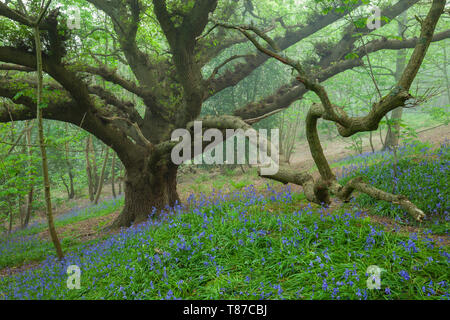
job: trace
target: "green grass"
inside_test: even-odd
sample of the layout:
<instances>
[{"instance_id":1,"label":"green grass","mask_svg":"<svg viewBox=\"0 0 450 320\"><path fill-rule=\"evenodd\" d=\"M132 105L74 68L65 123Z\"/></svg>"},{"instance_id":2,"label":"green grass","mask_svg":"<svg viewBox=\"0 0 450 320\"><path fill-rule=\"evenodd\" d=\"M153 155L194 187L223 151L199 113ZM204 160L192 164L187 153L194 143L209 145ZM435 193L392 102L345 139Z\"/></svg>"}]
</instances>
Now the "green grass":
<instances>
[{"instance_id":1,"label":"green grass","mask_svg":"<svg viewBox=\"0 0 450 320\"><path fill-rule=\"evenodd\" d=\"M150 299L172 298L193 299L436 299L448 297L448 254L429 240L420 240L414 235L408 236L384 232L360 212L339 210L332 213L317 207L305 207L301 196L275 193L268 199L255 196L251 193L243 193L240 200L226 200L184 213L169 216L163 222L150 222L79 250L68 256L64 265L48 260L45 268L0 280L0 288L7 298L72 299ZM81 290L67 290L66 285L65 265L78 264L82 271ZM380 290L367 290L367 267L375 265L382 269Z\"/></svg>"}]
</instances>

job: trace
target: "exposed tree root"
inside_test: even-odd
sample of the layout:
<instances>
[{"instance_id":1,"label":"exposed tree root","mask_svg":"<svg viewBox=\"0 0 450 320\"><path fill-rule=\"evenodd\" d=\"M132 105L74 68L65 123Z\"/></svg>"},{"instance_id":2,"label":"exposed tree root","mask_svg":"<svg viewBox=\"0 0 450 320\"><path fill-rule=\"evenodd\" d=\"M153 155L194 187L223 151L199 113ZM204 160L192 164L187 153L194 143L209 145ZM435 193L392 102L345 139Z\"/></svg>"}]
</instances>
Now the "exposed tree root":
<instances>
[{"instance_id":1,"label":"exposed tree root","mask_svg":"<svg viewBox=\"0 0 450 320\"><path fill-rule=\"evenodd\" d=\"M319 204L330 204L330 193L334 193L341 201L348 202L355 190L366 194L376 199L390 202L399 205L410 215L417 221L421 222L425 217L425 213L404 196L392 194L376 188L364 182L361 177L352 178L344 187L335 181L327 182L320 179L315 182L312 176L306 173L302 173L286 167L280 167L277 174L269 176L263 175L259 172L260 176L278 181L285 184L290 183L296 184L302 186L307 200Z\"/></svg>"},{"instance_id":2,"label":"exposed tree root","mask_svg":"<svg viewBox=\"0 0 450 320\"><path fill-rule=\"evenodd\" d=\"M362 179L351 179L347 185L348 185L358 191L367 194L372 197L376 199L391 202L399 205L410 215L417 221L421 222L425 217L425 213L421 210L403 195L395 195L376 188L368 184L363 182Z\"/></svg>"},{"instance_id":3,"label":"exposed tree root","mask_svg":"<svg viewBox=\"0 0 450 320\"><path fill-rule=\"evenodd\" d=\"M329 194L327 186L319 182L315 183L312 176L306 173L296 171L287 167L280 167L278 172L274 175L262 175L260 170L258 170L258 174L262 177L269 178L281 182L285 184L289 183L293 183L299 185L303 187L306 198L310 201L319 204L330 204L330 199Z\"/></svg>"}]
</instances>

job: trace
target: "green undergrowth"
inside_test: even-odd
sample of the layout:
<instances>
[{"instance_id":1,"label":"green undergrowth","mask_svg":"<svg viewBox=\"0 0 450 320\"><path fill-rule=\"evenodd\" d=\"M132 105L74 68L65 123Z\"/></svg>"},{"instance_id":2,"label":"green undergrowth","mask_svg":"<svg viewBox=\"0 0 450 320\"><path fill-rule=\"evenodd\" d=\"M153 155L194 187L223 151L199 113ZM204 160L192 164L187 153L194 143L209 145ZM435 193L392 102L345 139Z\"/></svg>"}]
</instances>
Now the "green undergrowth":
<instances>
[{"instance_id":1,"label":"green undergrowth","mask_svg":"<svg viewBox=\"0 0 450 320\"><path fill-rule=\"evenodd\" d=\"M277 191L268 185L265 191L236 182L235 191L231 193L189 198L190 209L176 207L159 219L154 219L102 239L81 244L74 241L63 263L50 256L37 268L0 279L0 291L5 299L449 299L449 259L448 246L432 237L431 233L448 233L448 204L449 158L448 148L445 144L436 149L425 146L412 145L400 151L394 172L394 157L373 155L379 159L354 160L350 166L343 169L342 184L358 174L364 176L366 181L383 190L404 194L427 213L428 217L423 228L418 228L418 233L388 232L365 212L387 216L402 223L411 223L398 207L360 195L350 204L332 210L308 204L303 194L292 193L289 189ZM66 288L68 265L78 265L81 271L81 288L72 290ZM34 249L16 246L5 253L12 256L44 249L39 256L49 255L52 250L48 243L36 244ZM380 288L371 289L374 276L380 280Z\"/></svg>"},{"instance_id":2,"label":"green undergrowth","mask_svg":"<svg viewBox=\"0 0 450 320\"><path fill-rule=\"evenodd\" d=\"M101 242L85 246L67 256L64 264L49 258L40 268L0 280L0 288L7 299L255 299L448 299L449 257L445 247L439 247L426 233L422 235L412 234L408 236L385 232L360 211L339 209L330 212L323 208L308 206L299 196L287 192L261 197L245 190L237 201L232 199L201 205L186 212L174 212L159 221L154 220L126 230ZM74 264L81 268L81 289L68 290L66 268ZM370 267L380 271L380 289L369 289L367 282L371 280Z\"/></svg>"}]
</instances>

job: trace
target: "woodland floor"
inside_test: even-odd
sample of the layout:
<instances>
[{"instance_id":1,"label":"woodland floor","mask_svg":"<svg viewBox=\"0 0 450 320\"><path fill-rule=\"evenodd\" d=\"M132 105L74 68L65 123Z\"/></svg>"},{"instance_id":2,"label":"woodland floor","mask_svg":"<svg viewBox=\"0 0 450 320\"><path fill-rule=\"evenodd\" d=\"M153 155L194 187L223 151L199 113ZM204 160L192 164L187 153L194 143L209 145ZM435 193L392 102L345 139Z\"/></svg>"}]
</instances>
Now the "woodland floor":
<instances>
[{"instance_id":1,"label":"woodland floor","mask_svg":"<svg viewBox=\"0 0 450 320\"><path fill-rule=\"evenodd\" d=\"M211 191L217 187L213 182L219 177L225 181L230 180L235 184L251 182L257 188L266 185L268 181L257 176L248 174L250 170L246 166L247 174L242 174L240 169L236 167L234 176L224 177L219 169L212 170L196 169L192 172L180 173L178 190L182 202L185 202L191 193ZM117 210L112 213L103 216L91 218L62 226L56 228L61 238L69 237L73 240L81 243L105 237L109 234L103 228L112 222L118 215L121 210ZM425 129L418 133L418 140L431 143L436 146L450 139L450 125ZM400 225L390 218L370 214L371 221L382 226L385 231L401 233L402 234L419 233L421 227ZM307 144L298 144L291 158L290 165L299 170L311 170L314 166ZM324 151L331 163L356 153L348 149L348 143L341 141L324 141ZM0 277L24 271L38 265L40 261L32 261L27 263L0 269ZM449 246L450 240L448 235L433 235L428 236L445 246ZM111 184L106 184L103 189L100 203L106 199L112 199ZM72 206L66 202L55 208L57 217L62 215ZM78 207L89 207L89 200L84 197L70 201L76 203ZM38 232L38 237L43 240L49 239L48 229ZM299 186L291 185L291 191L300 193L303 189ZM330 207L331 211L343 204L335 200ZM378 138L374 138L374 147L379 150L381 145ZM198 184L199 175L201 179L202 190L192 188ZM370 151L367 141L364 141L364 151ZM340 166L333 169L336 173L340 173ZM274 185L274 189L281 189L281 185ZM228 184L224 183L225 192ZM44 218L43 212L40 218ZM110 234L118 231L110 231Z\"/></svg>"}]
</instances>

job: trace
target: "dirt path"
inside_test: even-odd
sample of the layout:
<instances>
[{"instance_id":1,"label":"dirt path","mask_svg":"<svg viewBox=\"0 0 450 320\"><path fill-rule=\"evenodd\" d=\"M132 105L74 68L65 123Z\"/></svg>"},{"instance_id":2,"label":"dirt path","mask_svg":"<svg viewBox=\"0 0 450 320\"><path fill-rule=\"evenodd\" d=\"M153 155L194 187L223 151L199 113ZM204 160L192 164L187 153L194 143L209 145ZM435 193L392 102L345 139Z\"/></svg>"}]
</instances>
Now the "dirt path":
<instances>
[{"instance_id":1,"label":"dirt path","mask_svg":"<svg viewBox=\"0 0 450 320\"><path fill-rule=\"evenodd\" d=\"M89 207L93 205L90 201L86 196L82 194L73 199L69 200L66 199L64 193L61 199L65 199L61 203L57 204L56 201L53 201L53 216L56 221L60 215L63 215L77 207L76 211L77 210L82 210ZM42 208L34 211L31 220L29 221L29 225L33 225L35 223L47 223L46 211ZM112 199L111 184L105 184L100 198L99 203ZM13 232L14 232L20 229L21 225L21 221L15 221L12 228ZM3 228L6 230L8 227L8 221L3 221ZM121 196L116 194L117 197Z\"/></svg>"},{"instance_id":2,"label":"dirt path","mask_svg":"<svg viewBox=\"0 0 450 320\"><path fill-rule=\"evenodd\" d=\"M62 238L66 238L69 237L77 240L83 242L98 238L100 234L101 235L105 233L102 230L102 228L111 223L118 216L120 211L115 212L107 215L88 219L71 224L66 225L61 227L56 227L57 234ZM41 232L37 235L43 240L50 239L48 228L47 230Z\"/></svg>"},{"instance_id":3,"label":"dirt path","mask_svg":"<svg viewBox=\"0 0 450 320\"><path fill-rule=\"evenodd\" d=\"M31 262L24 264L16 266L8 267L6 267L2 269L0 269L0 277L10 276L16 274L16 273L20 273L30 269L38 267L42 262L40 261L34 261L36 262Z\"/></svg>"},{"instance_id":4,"label":"dirt path","mask_svg":"<svg viewBox=\"0 0 450 320\"><path fill-rule=\"evenodd\" d=\"M85 242L91 240L97 239L108 234L111 234L118 231L105 232L102 228L113 221L118 215L120 211L115 212L104 216L88 219L75 223L55 228L61 240L69 238L76 241ZM42 261L34 261L19 265L10 267L0 268L0 277L8 276L28 270L39 266ZM38 232L38 237L43 240L47 240L51 238L47 229L39 233Z\"/></svg>"}]
</instances>

